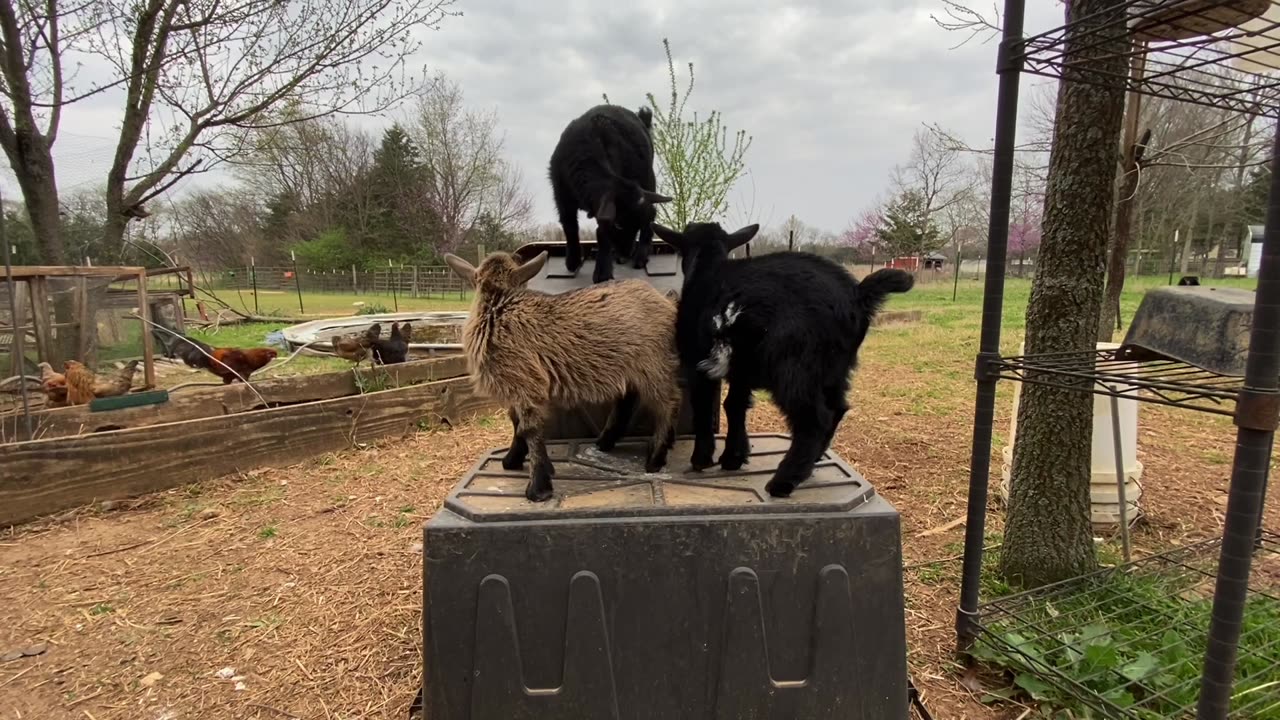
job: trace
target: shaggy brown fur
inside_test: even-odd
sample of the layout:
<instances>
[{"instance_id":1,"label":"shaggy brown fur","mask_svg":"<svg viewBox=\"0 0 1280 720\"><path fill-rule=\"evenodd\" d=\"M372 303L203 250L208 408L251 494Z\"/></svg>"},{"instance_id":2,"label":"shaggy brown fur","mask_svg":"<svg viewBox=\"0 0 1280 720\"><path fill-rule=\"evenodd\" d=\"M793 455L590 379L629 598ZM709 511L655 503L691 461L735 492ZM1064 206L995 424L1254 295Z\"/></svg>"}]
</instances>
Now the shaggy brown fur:
<instances>
[{"instance_id":1,"label":"shaggy brown fur","mask_svg":"<svg viewBox=\"0 0 1280 720\"><path fill-rule=\"evenodd\" d=\"M508 406L513 425L514 438L502 466L517 470L531 456L530 481L525 494L532 502L550 499L554 469L546 453L543 431L553 409L568 410L599 403L617 403L596 444L601 450L610 451L626 431L632 413L638 404L654 417L654 429L645 470L652 473L663 466L673 441L675 422L679 411L678 362L674 344L675 306L664 294L641 280L613 281L554 296L523 288L547 260L546 253L522 265L505 252L486 257L478 269L454 255L444 257L455 273L478 289L463 337L471 373L479 389Z\"/></svg>"},{"instance_id":2,"label":"shaggy brown fur","mask_svg":"<svg viewBox=\"0 0 1280 720\"><path fill-rule=\"evenodd\" d=\"M70 405L75 405L87 404L94 399L93 387L96 380L96 375L81 363L74 360L66 360L65 365L65 374L68 392L67 398Z\"/></svg>"}]
</instances>

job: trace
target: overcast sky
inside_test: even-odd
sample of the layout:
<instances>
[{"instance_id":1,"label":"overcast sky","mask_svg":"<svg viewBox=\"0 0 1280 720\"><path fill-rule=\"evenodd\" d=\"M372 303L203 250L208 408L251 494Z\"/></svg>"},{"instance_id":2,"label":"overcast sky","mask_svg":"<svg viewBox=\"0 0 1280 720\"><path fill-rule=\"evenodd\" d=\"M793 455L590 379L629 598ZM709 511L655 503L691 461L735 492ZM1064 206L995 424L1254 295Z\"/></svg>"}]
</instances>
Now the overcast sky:
<instances>
[{"instance_id":1,"label":"overcast sky","mask_svg":"<svg viewBox=\"0 0 1280 720\"><path fill-rule=\"evenodd\" d=\"M508 156L521 167L534 198L538 223L555 221L546 174L547 160L564 125L608 94L614 103L638 108L646 92L665 93L668 86L661 39L670 38L678 69L693 61L698 81L689 107L702 112L719 109L731 130L744 129L755 138L747 158L750 174L732 195L729 223L749 219L776 226L793 213L807 223L838 232L884 189L891 166L905 159L912 133L925 122L938 122L976 143L988 142L993 129L995 90L995 41L951 49L963 37L936 27L929 14L942 12L941 0L820 0L797 4L773 0L648 1L613 5L576 0L549 5L525 0L457 0L463 16L447 20L438 32L423 32L423 49L415 64L444 72L463 87L468 106L497 110ZM118 98L105 98L69 108L55 151L62 192L100 184L112 157ZM1061 5L1053 0L1031 0L1026 25L1028 34L1061 24ZM16 197L12 177L2 180L6 197Z\"/></svg>"}]
</instances>

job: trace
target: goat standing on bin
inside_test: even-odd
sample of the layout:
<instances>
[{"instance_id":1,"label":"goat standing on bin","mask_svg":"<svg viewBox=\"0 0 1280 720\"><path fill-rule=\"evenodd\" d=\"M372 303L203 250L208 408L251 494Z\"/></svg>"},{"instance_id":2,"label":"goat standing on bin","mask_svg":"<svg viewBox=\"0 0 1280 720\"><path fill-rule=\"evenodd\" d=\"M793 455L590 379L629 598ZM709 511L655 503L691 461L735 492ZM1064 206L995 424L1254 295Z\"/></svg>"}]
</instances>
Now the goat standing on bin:
<instances>
[{"instance_id":1,"label":"goat standing on bin","mask_svg":"<svg viewBox=\"0 0 1280 720\"><path fill-rule=\"evenodd\" d=\"M647 266L656 215L655 204L669 202L673 199L657 193L653 168L654 152L651 137L652 114L646 107L637 112L613 105L600 105L589 110L566 127L551 156L549 173L554 199L566 241L566 266L572 273L581 268L582 260L577 213L581 210L597 220L597 251L593 282L600 283L613 279L614 250L622 257L631 256L635 269Z\"/></svg>"}]
</instances>

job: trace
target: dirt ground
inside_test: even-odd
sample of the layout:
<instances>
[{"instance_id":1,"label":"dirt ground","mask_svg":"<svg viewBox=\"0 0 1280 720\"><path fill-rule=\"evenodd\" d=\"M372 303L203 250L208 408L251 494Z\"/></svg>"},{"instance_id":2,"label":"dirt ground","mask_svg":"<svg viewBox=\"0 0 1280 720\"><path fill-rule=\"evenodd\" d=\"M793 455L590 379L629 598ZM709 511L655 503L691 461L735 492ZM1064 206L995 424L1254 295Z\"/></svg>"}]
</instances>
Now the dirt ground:
<instances>
[{"instance_id":1,"label":"dirt ground","mask_svg":"<svg viewBox=\"0 0 1280 720\"><path fill-rule=\"evenodd\" d=\"M0 661L0 720L133 720L341 718L404 718L420 677L421 526L483 449L506 444L506 425L495 415L453 429L424 433L326 456L298 466L192 485L109 507L86 508L0 535L0 655L25 648L40 654ZM911 672L938 720L1013 720L1027 716L1027 707L1010 704L986 706L960 685L951 658L963 526L953 522L964 516L972 400L969 353L939 367L899 361L901 348L917 341L884 329L858 375L851 411L833 445L902 512ZM1140 436L1147 518L1133 539L1141 553L1220 533L1233 443L1230 420L1144 405ZM751 413L754 431L782 430L781 417L764 402ZM999 542L1001 508L994 502L987 516L991 542ZM998 428L1008 430L1009 394L1004 389ZM1276 528L1280 509L1273 492L1266 523Z\"/></svg>"}]
</instances>

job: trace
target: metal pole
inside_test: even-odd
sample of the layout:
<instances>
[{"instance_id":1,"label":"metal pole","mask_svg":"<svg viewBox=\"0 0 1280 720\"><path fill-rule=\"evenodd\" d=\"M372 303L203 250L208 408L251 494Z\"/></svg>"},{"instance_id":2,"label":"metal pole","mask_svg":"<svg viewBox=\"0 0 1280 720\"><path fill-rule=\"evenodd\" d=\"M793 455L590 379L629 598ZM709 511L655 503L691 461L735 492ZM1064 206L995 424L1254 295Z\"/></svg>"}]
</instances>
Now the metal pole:
<instances>
[{"instance_id":1,"label":"metal pole","mask_svg":"<svg viewBox=\"0 0 1280 720\"><path fill-rule=\"evenodd\" d=\"M961 266L961 252L962 248L957 238L955 254L955 265L953 287L953 302L956 302L958 295L958 283L960 278Z\"/></svg>"},{"instance_id":2,"label":"metal pole","mask_svg":"<svg viewBox=\"0 0 1280 720\"><path fill-rule=\"evenodd\" d=\"M398 280L398 275L394 273L394 268L390 259L388 259L388 279L390 284L393 297L393 303L395 312L399 312L398 305L398 301L396 284Z\"/></svg>"},{"instance_id":3,"label":"metal pole","mask_svg":"<svg viewBox=\"0 0 1280 720\"><path fill-rule=\"evenodd\" d=\"M1122 541L1123 557L1125 564L1131 562L1131 545L1128 518L1126 478L1122 450L1122 438L1118 396L1113 394L1110 398L1110 404L1112 419L1112 425L1114 464L1117 480L1117 490L1119 506L1120 533ZM1112 393L1118 392L1117 388L1109 387Z\"/></svg>"},{"instance_id":4,"label":"metal pole","mask_svg":"<svg viewBox=\"0 0 1280 720\"><path fill-rule=\"evenodd\" d=\"M24 346L25 326L19 321L16 304L16 287L12 272L11 250L5 229L5 223L3 215L3 201L0 197L0 244L3 248L3 255L9 304L10 318L14 335L14 349L17 354L18 375L26 375ZM20 380L19 385L24 418L25 439L31 439L33 435L30 412L30 405L27 384L25 378Z\"/></svg>"},{"instance_id":5,"label":"metal pole","mask_svg":"<svg viewBox=\"0 0 1280 720\"><path fill-rule=\"evenodd\" d=\"M999 349L1008 239L1021 60L1024 0L1006 0L1004 7L1004 26L997 64L999 78L988 238L988 269L986 273L980 344L975 370L977 381L960 604L956 618L957 650L967 652L977 635L977 612L984 541L997 377L988 370L988 363L999 357Z\"/></svg>"},{"instance_id":6,"label":"metal pole","mask_svg":"<svg viewBox=\"0 0 1280 720\"><path fill-rule=\"evenodd\" d=\"M291 250L291 259L293 267L293 272L295 280L295 286L298 298L300 314L305 314L302 293L300 285L300 274L299 276L296 260L296 253Z\"/></svg>"},{"instance_id":7,"label":"metal pole","mask_svg":"<svg viewBox=\"0 0 1280 720\"><path fill-rule=\"evenodd\" d=\"M1262 505L1273 439L1280 405L1280 184L1273 179L1269 193L1265 230L1243 389L1238 396L1235 419L1238 430L1214 599L1197 712L1197 720L1227 720L1237 652L1259 514ZM1280 157L1280 131L1273 144L1273 158Z\"/></svg>"},{"instance_id":8,"label":"metal pole","mask_svg":"<svg viewBox=\"0 0 1280 720\"><path fill-rule=\"evenodd\" d=\"M250 273L255 311L255 315L260 315L258 292L256 280L256 260L251 256Z\"/></svg>"}]
</instances>

